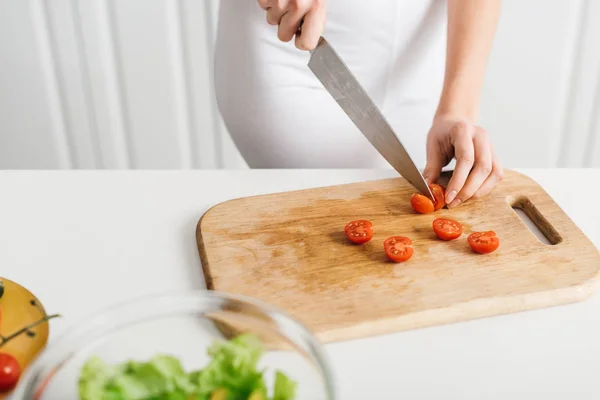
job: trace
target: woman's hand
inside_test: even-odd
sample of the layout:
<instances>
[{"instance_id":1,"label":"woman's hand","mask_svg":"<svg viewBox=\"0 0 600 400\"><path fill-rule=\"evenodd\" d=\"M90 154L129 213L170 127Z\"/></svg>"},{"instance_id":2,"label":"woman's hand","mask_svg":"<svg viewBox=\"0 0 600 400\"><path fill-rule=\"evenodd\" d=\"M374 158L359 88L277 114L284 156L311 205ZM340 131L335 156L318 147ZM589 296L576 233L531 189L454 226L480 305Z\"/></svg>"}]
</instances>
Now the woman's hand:
<instances>
[{"instance_id":1,"label":"woman's hand","mask_svg":"<svg viewBox=\"0 0 600 400\"><path fill-rule=\"evenodd\" d=\"M457 161L453 175L448 184L446 191L446 201L450 208L455 207L472 197L477 198L488 194L503 178L503 169L495 153L485 130L462 119L442 116L436 117L427 137L427 165L424 171L424 176L428 183L435 183L439 177L441 171L454 157Z\"/></svg>"},{"instance_id":2,"label":"woman's hand","mask_svg":"<svg viewBox=\"0 0 600 400\"><path fill-rule=\"evenodd\" d=\"M500 12L501 0L448 0L448 21L447 52L444 85L432 127L427 137L427 165L423 174L429 183L436 182L443 167L447 165L454 157L457 161L455 169L446 189L446 202L450 208L455 207L473 197L481 197L489 193L502 179L503 170L490 142L486 131L476 125L479 99L485 73L487 59L490 52Z\"/></svg>"},{"instance_id":3,"label":"woman's hand","mask_svg":"<svg viewBox=\"0 0 600 400\"><path fill-rule=\"evenodd\" d=\"M326 17L326 0L258 0L259 5L267 12L267 22L272 25L278 25L278 38L284 42L288 42L295 36L295 46L299 49L308 51L314 49L317 45L324 28ZM300 34L298 32L302 22L302 29Z\"/></svg>"}]
</instances>

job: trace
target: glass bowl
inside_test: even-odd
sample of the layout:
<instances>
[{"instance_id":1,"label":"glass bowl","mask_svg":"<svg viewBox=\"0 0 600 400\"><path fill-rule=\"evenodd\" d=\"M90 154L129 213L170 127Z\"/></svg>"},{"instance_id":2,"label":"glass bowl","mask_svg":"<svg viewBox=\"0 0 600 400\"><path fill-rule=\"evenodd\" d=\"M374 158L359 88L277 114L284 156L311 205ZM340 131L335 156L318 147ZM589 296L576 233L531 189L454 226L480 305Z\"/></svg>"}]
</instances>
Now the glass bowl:
<instances>
[{"instance_id":1,"label":"glass bowl","mask_svg":"<svg viewBox=\"0 0 600 400\"><path fill-rule=\"evenodd\" d=\"M13 394L12 400L80 400L78 385L83 365L93 356L99 357L105 364L114 365L129 361L146 362L158 355L175 356L186 372L205 368L211 359L208 354L209 347L216 341L228 341L243 334L259 340L264 351L256 368L263 371L268 393L266 400L271 399L276 371L280 371L296 383L296 394L293 400L336 400L331 372L320 344L308 329L282 310L250 298L211 291L197 291L180 294L163 294L156 296L147 296L114 306L86 320L76 324L57 340L51 343L26 370Z\"/></svg>"}]
</instances>

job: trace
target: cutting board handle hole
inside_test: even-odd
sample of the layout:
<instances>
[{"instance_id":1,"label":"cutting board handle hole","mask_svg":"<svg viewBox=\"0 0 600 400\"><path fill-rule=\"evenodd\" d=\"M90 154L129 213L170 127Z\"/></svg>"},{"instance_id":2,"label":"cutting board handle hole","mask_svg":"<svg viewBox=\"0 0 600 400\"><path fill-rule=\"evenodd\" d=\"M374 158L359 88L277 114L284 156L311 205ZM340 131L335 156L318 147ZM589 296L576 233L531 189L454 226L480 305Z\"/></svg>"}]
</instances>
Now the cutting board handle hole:
<instances>
[{"instance_id":1,"label":"cutting board handle hole","mask_svg":"<svg viewBox=\"0 0 600 400\"><path fill-rule=\"evenodd\" d=\"M562 237L558 232L527 197L521 196L520 197L512 198L510 202L512 208L526 225L542 243L549 245L556 245L562 242Z\"/></svg>"}]
</instances>

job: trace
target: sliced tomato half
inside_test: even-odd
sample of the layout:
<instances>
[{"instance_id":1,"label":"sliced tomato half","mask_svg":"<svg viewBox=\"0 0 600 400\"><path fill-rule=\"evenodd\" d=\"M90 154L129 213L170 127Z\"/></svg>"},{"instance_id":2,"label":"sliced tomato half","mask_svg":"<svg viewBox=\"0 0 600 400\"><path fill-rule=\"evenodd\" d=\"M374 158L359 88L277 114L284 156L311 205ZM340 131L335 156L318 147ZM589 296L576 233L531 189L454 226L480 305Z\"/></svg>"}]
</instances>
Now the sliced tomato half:
<instances>
[{"instance_id":1,"label":"sliced tomato half","mask_svg":"<svg viewBox=\"0 0 600 400\"><path fill-rule=\"evenodd\" d=\"M435 211L434 205L432 201L427 197L421 194L415 193L411 197L410 201L412 209L417 212L423 214L431 213Z\"/></svg>"},{"instance_id":2,"label":"sliced tomato half","mask_svg":"<svg viewBox=\"0 0 600 400\"><path fill-rule=\"evenodd\" d=\"M475 232L468 236L468 242L473 251L478 253L485 254L490 253L494 251L499 247L500 241L498 237L494 231L487 231L483 232Z\"/></svg>"},{"instance_id":3,"label":"sliced tomato half","mask_svg":"<svg viewBox=\"0 0 600 400\"><path fill-rule=\"evenodd\" d=\"M442 218L436 218L433 222L433 229L435 233L440 239L445 240L453 240L461 236L463 229L462 225L458 222L450 219Z\"/></svg>"},{"instance_id":4,"label":"sliced tomato half","mask_svg":"<svg viewBox=\"0 0 600 400\"><path fill-rule=\"evenodd\" d=\"M385 240L384 244L384 248L387 256L391 261L398 262L403 262L409 260L412 256L414 252L412 241L410 238L403 236L392 236Z\"/></svg>"},{"instance_id":5,"label":"sliced tomato half","mask_svg":"<svg viewBox=\"0 0 600 400\"><path fill-rule=\"evenodd\" d=\"M445 198L445 189L442 185L436 184L431 184L429 187L435 199L434 207L435 211L436 211L442 208L446 205Z\"/></svg>"},{"instance_id":6,"label":"sliced tomato half","mask_svg":"<svg viewBox=\"0 0 600 400\"><path fill-rule=\"evenodd\" d=\"M431 184L429 187L435 199L435 203L431 199L424 195L419 193L414 193L411 197L411 206L416 212L424 214L431 213L440 209L445 206L445 189L442 185L436 184Z\"/></svg>"},{"instance_id":7,"label":"sliced tomato half","mask_svg":"<svg viewBox=\"0 0 600 400\"><path fill-rule=\"evenodd\" d=\"M346 235L348 239L354 243L360 244L365 243L371 240L374 234L371 221L366 220L356 220L351 222L346 225L344 230Z\"/></svg>"}]
</instances>

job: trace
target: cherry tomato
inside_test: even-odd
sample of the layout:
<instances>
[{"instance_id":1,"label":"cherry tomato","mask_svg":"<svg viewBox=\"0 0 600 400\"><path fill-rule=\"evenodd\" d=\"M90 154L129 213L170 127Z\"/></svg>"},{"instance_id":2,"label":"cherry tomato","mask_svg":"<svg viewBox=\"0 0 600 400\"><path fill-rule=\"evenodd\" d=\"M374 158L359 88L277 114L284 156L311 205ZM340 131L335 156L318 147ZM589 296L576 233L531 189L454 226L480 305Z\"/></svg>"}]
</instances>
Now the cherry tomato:
<instances>
[{"instance_id":1,"label":"cherry tomato","mask_svg":"<svg viewBox=\"0 0 600 400\"><path fill-rule=\"evenodd\" d=\"M392 236L385 240L384 244L384 248L387 256L391 261L398 262L402 262L406 261L412 257L414 250L412 242L410 238L402 236Z\"/></svg>"},{"instance_id":2,"label":"cherry tomato","mask_svg":"<svg viewBox=\"0 0 600 400\"><path fill-rule=\"evenodd\" d=\"M21 373L19 365L17 361L14 357L9 354L5 353L0 353L0 392L6 392L13 389L16 385Z\"/></svg>"},{"instance_id":3,"label":"cherry tomato","mask_svg":"<svg viewBox=\"0 0 600 400\"><path fill-rule=\"evenodd\" d=\"M490 253L496 250L499 246L500 242L498 237L494 231L488 231L484 232L475 232L468 236L468 242L471 247L473 251L483 254Z\"/></svg>"},{"instance_id":4,"label":"cherry tomato","mask_svg":"<svg viewBox=\"0 0 600 400\"><path fill-rule=\"evenodd\" d=\"M351 222L346 225L344 230L346 235L348 239L354 243L360 244L365 243L372 239L373 235L373 230L371 222L366 220L356 220Z\"/></svg>"},{"instance_id":5,"label":"cherry tomato","mask_svg":"<svg viewBox=\"0 0 600 400\"><path fill-rule=\"evenodd\" d=\"M434 207L435 211L436 211L442 208L446 205L445 200L445 189L442 185L436 184L431 184L429 187L435 199Z\"/></svg>"},{"instance_id":6,"label":"cherry tomato","mask_svg":"<svg viewBox=\"0 0 600 400\"><path fill-rule=\"evenodd\" d=\"M453 240L461 236L463 232L463 227L459 222L452 220L444 218L436 218L433 222L433 229L435 233L440 239L445 240Z\"/></svg>"},{"instance_id":7,"label":"cherry tomato","mask_svg":"<svg viewBox=\"0 0 600 400\"><path fill-rule=\"evenodd\" d=\"M445 206L445 188L438 184L433 184L429 186L432 193L436 201L434 202L426 196L418 193L414 193L411 197L411 200L410 200L412 208L417 212L422 214L431 213L440 209Z\"/></svg>"},{"instance_id":8,"label":"cherry tomato","mask_svg":"<svg viewBox=\"0 0 600 400\"><path fill-rule=\"evenodd\" d=\"M427 197L421 194L415 193L411 197L410 202L412 207L416 212L424 214L431 213L435 211L434 205L432 201Z\"/></svg>"}]
</instances>

